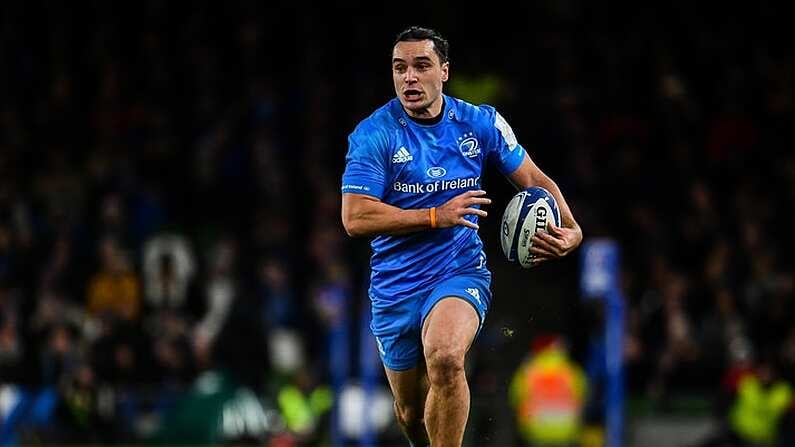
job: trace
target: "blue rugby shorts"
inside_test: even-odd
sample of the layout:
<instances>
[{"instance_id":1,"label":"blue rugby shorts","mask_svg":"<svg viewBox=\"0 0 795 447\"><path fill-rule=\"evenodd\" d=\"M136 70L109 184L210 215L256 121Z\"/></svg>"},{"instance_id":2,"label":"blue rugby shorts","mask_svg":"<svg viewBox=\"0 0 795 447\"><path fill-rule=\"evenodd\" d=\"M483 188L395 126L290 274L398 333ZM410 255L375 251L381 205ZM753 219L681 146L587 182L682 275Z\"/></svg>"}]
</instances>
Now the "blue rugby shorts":
<instances>
[{"instance_id":1,"label":"blue rugby shorts","mask_svg":"<svg viewBox=\"0 0 795 447\"><path fill-rule=\"evenodd\" d=\"M435 305L443 298L452 297L463 299L474 307L480 319L478 334L482 328L488 311L491 298L491 273L484 269L469 271L447 278L428 290L388 302L371 298L372 320L370 326L372 332L376 339L379 353L384 365L391 370L402 371L414 368L423 355L421 332L425 320Z\"/></svg>"}]
</instances>

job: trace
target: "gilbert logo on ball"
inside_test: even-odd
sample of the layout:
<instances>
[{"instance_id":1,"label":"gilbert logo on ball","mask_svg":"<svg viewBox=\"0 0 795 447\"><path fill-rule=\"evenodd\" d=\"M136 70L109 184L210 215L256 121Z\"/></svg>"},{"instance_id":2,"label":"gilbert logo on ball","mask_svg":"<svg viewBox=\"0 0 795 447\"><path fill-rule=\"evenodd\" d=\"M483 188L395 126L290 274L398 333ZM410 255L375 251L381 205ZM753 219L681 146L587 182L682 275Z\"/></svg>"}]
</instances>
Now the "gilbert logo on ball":
<instances>
[{"instance_id":1,"label":"gilbert logo on ball","mask_svg":"<svg viewBox=\"0 0 795 447\"><path fill-rule=\"evenodd\" d=\"M539 187L531 187L517 193L509 202L504 211L502 218L500 237L502 250L507 260L524 268L530 268L534 266L534 254L530 251L533 236L540 231L546 231L551 220L556 226L560 226L560 216L558 206L554 197L546 189Z\"/></svg>"}]
</instances>

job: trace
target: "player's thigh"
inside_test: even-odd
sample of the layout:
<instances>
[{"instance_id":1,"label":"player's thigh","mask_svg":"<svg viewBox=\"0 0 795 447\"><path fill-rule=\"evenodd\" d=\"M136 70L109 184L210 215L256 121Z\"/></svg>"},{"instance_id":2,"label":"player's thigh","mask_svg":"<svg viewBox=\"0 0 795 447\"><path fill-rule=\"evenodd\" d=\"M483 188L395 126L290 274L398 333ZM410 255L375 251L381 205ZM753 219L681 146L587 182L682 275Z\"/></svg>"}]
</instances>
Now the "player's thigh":
<instances>
[{"instance_id":1,"label":"player's thigh","mask_svg":"<svg viewBox=\"0 0 795 447\"><path fill-rule=\"evenodd\" d=\"M447 356L464 356L469 349L477 334L481 323L480 317L473 304L463 298L455 296L449 296L437 301L424 321L422 332L422 341L426 359L432 354L440 352Z\"/></svg>"},{"instance_id":2,"label":"player's thigh","mask_svg":"<svg viewBox=\"0 0 795 447\"><path fill-rule=\"evenodd\" d=\"M416 366L410 369L399 371L393 370L385 366L386 375L391 389L396 402L401 409L416 412L415 417L421 418L424 410L424 405L429 388L426 369L424 361L419 361Z\"/></svg>"},{"instance_id":3,"label":"player's thigh","mask_svg":"<svg viewBox=\"0 0 795 447\"><path fill-rule=\"evenodd\" d=\"M491 300L490 281L492 276L486 271L474 271L450 277L436 286L427 297L421 310L421 335L424 356L427 362L430 354L443 354L448 361L451 356L458 356L460 360L477 337L485 321Z\"/></svg>"}]
</instances>

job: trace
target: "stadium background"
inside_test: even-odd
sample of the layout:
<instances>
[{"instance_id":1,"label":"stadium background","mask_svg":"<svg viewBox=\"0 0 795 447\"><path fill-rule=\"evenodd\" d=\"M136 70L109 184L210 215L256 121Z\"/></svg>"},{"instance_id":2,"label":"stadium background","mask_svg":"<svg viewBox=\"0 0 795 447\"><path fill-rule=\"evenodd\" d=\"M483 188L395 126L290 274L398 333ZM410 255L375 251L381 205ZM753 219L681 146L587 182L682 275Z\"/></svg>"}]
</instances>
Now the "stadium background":
<instances>
[{"instance_id":1,"label":"stadium background","mask_svg":"<svg viewBox=\"0 0 795 447\"><path fill-rule=\"evenodd\" d=\"M387 58L396 32L415 23L439 29L451 42L451 78L447 92L475 102L487 101L498 107L532 157L561 186L587 237L608 236L620 242L626 300L627 445L650 445L643 434L655 429L659 445L695 444L717 428L734 398L727 385L736 369L764 365L787 384L795 381L795 336L792 213L795 203L794 103L795 65L786 45L787 15L770 4L714 8L680 0L650 7L627 1L595 5L571 1L548 1L473 10L456 3L365 5L353 2L319 5L296 2L192 2L189 6L162 1L65 3L6 2L0 8L0 405L3 443L145 443L156 432L164 439L205 439L218 435L177 410L197 384L216 391L232 382L252 392L268 418L277 418L279 392L286 383L337 388L345 375L360 377L358 338L369 247L365 241L346 238L339 219L339 185L348 134L356 123L393 95ZM579 299L577 256L530 271L517 271L502 260L495 222L513 190L492 171L483 180L495 204L481 229L495 275L493 310L468 364L474 402L466 445L516 445L515 425L507 394L508 381L538 334L563 333L574 357L583 364L600 325L599 308ZM303 437L307 444L331 436L326 412ZM160 434L158 421L189 428L182 432ZM380 438L401 445L392 425ZM253 440L289 438L259 430ZM595 403L587 414L597 424L601 416ZM177 253L165 262L157 250ZM207 378L208 370L229 373Z\"/></svg>"}]
</instances>

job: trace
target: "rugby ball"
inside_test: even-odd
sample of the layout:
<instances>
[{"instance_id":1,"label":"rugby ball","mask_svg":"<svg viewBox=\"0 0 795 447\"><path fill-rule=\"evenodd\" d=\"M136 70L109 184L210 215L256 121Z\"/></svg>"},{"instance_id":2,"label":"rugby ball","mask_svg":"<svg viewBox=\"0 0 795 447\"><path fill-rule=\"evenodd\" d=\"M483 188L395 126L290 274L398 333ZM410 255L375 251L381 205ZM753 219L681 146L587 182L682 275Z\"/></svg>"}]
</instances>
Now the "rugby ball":
<instances>
[{"instance_id":1,"label":"rugby ball","mask_svg":"<svg viewBox=\"0 0 795 447\"><path fill-rule=\"evenodd\" d=\"M560 226L560 214L555 198L546 189L539 187L530 187L516 194L507 205L502 216L501 229L501 244L504 255L511 263L517 264L523 268L530 268L534 266L533 260L535 256L529 249L532 245L532 237L539 231L546 231L549 222L554 222L555 226Z\"/></svg>"}]
</instances>

